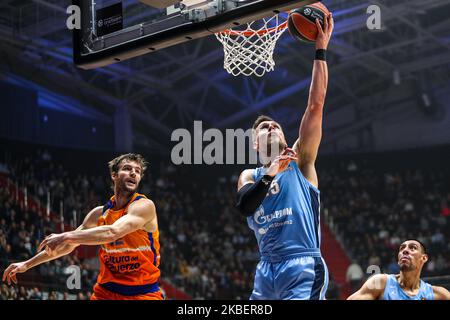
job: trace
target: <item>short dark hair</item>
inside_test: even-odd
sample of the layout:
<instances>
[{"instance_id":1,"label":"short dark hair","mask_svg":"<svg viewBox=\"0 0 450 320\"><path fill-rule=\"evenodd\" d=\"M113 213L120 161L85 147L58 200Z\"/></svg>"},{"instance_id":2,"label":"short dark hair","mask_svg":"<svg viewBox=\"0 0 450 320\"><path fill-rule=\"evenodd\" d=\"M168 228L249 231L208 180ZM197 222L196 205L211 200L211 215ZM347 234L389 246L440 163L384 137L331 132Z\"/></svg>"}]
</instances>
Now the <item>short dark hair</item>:
<instances>
[{"instance_id":1,"label":"short dark hair","mask_svg":"<svg viewBox=\"0 0 450 320\"><path fill-rule=\"evenodd\" d=\"M253 131L254 130L258 127L260 123L267 121L275 121L275 120L268 116L264 115L260 115L254 122L253 126L252 127Z\"/></svg>"},{"instance_id":2,"label":"short dark hair","mask_svg":"<svg viewBox=\"0 0 450 320\"><path fill-rule=\"evenodd\" d=\"M111 174L113 173L117 173L119 169L119 167L122 162L127 160L137 162L140 166L142 170L141 174L142 176L147 168L148 163L147 162L142 155L133 153L126 153L128 154L123 154L115 158L108 162L109 169Z\"/></svg>"},{"instance_id":3,"label":"short dark hair","mask_svg":"<svg viewBox=\"0 0 450 320\"><path fill-rule=\"evenodd\" d=\"M416 241L420 244L422 251L422 253L425 254L427 253L427 250L423 242L420 241L416 239L412 239Z\"/></svg>"}]
</instances>

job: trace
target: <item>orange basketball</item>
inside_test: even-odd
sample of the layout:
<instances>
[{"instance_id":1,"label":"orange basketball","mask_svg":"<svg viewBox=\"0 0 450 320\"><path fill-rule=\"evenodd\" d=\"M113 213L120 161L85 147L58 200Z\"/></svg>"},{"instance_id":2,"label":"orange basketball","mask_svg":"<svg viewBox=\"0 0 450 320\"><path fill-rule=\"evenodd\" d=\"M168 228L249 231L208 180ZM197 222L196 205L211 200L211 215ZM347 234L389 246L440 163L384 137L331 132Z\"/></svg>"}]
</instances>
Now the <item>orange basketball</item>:
<instances>
[{"instance_id":1,"label":"orange basketball","mask_svg":"<svg viewBox=\"0 0 450 320\"><path fill-rule=\"evenodd\" d=\"M314 20L318 19L323 28L324 20L325 16L329 14L329 10L320 2L318 2L313 4L304 6L300 8L294 10L289 14L288 23L288 28L290 33L296 38L302 41L312 43L316 41L318 33L317 27Z\"/></svg>"}]
</instances>

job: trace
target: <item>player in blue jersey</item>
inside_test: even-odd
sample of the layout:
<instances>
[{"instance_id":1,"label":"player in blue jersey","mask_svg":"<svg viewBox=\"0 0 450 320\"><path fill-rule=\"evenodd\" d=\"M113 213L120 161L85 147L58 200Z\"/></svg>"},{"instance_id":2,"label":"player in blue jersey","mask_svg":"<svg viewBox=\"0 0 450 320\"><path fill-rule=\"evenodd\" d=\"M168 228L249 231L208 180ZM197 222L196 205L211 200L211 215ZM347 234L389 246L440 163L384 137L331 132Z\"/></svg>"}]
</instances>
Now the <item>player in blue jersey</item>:
<instances>
[{"instance_id":1,"label":"player in blue jersey","mask_svg":"<svg viewBox=\"0 0 450 320\"><path fill-rule=\"evenodd\" d=\"M258 243L261 259L257 266L254 282L254 289L249 299L255 300L266 299L292 299L315 300L324 299L328 281L328 271L320 251L320 201L315 163L322 134L322 116L328 81L328 71L325 55L333 29L333 20L331 14L325 18L323 29L317 21L319 32L316 44L316 57L314 62L308 104L300 124L299 137L292 148L288 148L283 131L279 123L266 116L259 116L253 126L254 146L264 166L254 169L244 170L239 177L238 186L237 207L247 219L248 225L254 232Z\"/></svg>"},{"instance_id":2,"label":"player in blue jersey","mask_svg":"<svg viewBox=\"0 0 450 320\"><path fill-rule=\"evenodd\" d=\"M400 267L400 274L396 275L379 274L371 277L366 282L360 289L349 297L348 300L450 300L450 292L443 287L433 286L420 279L421 271L424 265L428 260L428 256L425 248L423 244L417 240L407 240L400 245L398 256L398 264Z\"/></svg>"}]
</instances>

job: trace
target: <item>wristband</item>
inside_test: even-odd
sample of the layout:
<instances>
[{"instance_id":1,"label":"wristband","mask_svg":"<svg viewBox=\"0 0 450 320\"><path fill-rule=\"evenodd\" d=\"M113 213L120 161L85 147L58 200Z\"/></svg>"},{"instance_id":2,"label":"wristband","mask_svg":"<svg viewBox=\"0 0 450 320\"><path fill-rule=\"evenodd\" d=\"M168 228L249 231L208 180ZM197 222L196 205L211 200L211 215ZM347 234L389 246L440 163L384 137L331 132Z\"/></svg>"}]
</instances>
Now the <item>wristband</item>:
<instances>
[{"instance_id":1,"label":"wristband","mask_svg":"<svg viewBox=\"0 0 450 320\"><path fill-rule=\"evenodd\" d=\"M325 49L317 49L315 55L315 60L319 60L326 61L326 54L327 50Z\"/></svg>"}]
</instances>

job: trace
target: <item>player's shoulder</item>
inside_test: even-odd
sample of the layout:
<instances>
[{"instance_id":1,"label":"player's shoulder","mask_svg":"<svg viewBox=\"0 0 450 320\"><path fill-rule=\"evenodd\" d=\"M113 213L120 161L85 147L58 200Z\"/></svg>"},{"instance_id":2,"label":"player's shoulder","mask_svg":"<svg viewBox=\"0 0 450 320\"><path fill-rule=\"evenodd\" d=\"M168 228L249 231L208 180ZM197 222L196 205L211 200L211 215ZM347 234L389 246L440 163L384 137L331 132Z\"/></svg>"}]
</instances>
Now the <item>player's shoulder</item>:
<instances>
[{"instance_id":1,"label":"player's shoulder","mask_svg":"<svg viewBox=\"0 0 450 320\"><path fill-rule=\"evenodd\" d=\"M252 168L254 169L245 169L241 172L240 176L243 177L253 177L254 173L255 173L256 169Z\"/></svg>"},{"instance_id":2,"label":"player's shoulder","mask_svg":"<svg viewBox=\"0 0 450 320\"><path fill-rule=\"evenodd\" d=\"M376 274L372 277L376 277L376 279L386 282L387 282L387 281L390 276L389 274L381 273L380 274Z\"/></svg>"},{"instance_id":3,"label":"player's shoulder","mask_svg":"<svg viewBox=\"0 0 450 320\"><path fill-rule=\"evenodd\" d=\"M238 189L239 189L246 184L254 182L254 174L256 169L244 169L241 173L238 180Z\"/></svg>"},{"instance_id":4,"label":"player's shoulder","mask_svg":"<svg viewBox=\"0 0 450 320\"><path fill-rule=\"evenodd\" d=\"M98 206L94 208L85 216L82 226L84 228L92 228L96 226L99 218L100 218L103 213L103 206Z\"/></svg>"},{"instance_id":5,"label":"player's shoulder","mask_svg":"<svg viewBox=\"0 0 450 320\"><path fill-rule=\"evenodd\" d=\"M432 286L433 291L435 299L438 300L450 300L450 293L446 288L438 286Z\"/></svg>"},{"instance_id":6,"label":"player's shoulder","mask_svg":"<svg viewBox=\"0 0 450 320\"><path fill-rule=\"evenodd\" d=\"M372 279L374 281L381 281L385 283L387 282L390 275L389 274L379 273L380 274L375 274L368 279Z\"/></svg>"},{"instance_id":7,"label":"player's shoulder","mask_svg":"<svg viewBox=\"0 0 450 320\"><path fill-rule=\"evenodd\" d=\"M104 206L95 206L86 216L86 218L92 219L96 219L100 216L101 216L104 210Z\"/></svg>"},{"instance_id":8,"label":"player's shoulder","mask_svg":"<svg viewBox=\"0 0 450 320\"><path fill-rule=\"evenodd\" d=\"M153 208L155 207L155 203L149 198L145 197L141 197L135 201L130 205L130 208Z\"/></svg>"},{"instance_id":9,"label":"player's shoulder","mask_svg":"<svg viewBox=\"0 0 450 320\"><path fill-rule=\"evenodd\" d=\"M130 204L129 208L128 209L128 214L135 215L136 215L150 219L156 214L156 207L154 202L150 199L146 197L143 197L139 199Z\"/></svg>"},{"instance_id":10,"label":"player's shoulder","mask_svg":"<svg viewBox=\"0 0 450 320\"><path fill-rule=\"evenodd\" d=\"M380 273L382 274L376 274L370 277L367 281L367 285L371 288L375 289L376 290L384 290L387 284L389 277L389 275L388 274L384 274Z\"/></svg>"},{"instance_id":11,"label":"player's shoulder","mask_svg":"<svg viewBox=\"0 0 450 320\"><path fill-rule=\"evenodd\" d=\"M93 208L89 213L89 214L93 214L93 215L97 214L102 213L103 209L104 206L97 206Z\"/></svg>"}]
</instances>

